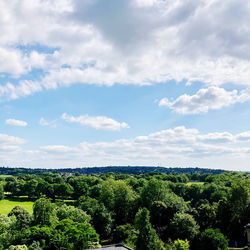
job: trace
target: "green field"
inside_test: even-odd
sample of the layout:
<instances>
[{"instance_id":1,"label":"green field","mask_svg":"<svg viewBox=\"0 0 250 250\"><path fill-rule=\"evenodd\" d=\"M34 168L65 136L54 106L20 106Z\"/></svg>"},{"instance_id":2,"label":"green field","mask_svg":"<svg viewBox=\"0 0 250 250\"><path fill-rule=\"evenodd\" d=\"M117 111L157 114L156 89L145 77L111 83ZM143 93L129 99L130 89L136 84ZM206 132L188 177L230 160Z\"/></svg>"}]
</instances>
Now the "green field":
<instances>
[{"instance_id":1,"label":"green field","mask_svg":"<svg viewBox=\"0 0 250 250\"><path fill-rule=\"evenodd\" d=\"M9 199L5 199L0 201L0 214L4 214L7 215L15 206L19 205L23 207L25 209L31 214L33 213L33 203L35 202L29 201L15 200Z\"/></svg>"},{"instance_id":2,"label":"green field","mask_svg":"<svg viewBox=\"0 0 250 250\"><path fill-rule=\"evenodd\" d=\"M0 175L0 178L3 178L4 179L8 177L12 177L12 175Z\"/></svg>"}]
</instances>

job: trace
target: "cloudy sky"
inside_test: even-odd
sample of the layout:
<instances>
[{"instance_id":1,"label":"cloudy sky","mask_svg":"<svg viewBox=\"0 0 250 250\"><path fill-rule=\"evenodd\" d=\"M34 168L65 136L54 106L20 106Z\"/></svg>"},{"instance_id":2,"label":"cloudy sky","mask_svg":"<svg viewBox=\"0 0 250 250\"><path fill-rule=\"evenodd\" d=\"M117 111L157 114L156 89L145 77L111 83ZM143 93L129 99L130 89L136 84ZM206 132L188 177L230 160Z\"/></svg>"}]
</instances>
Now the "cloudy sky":
<instances>
[{"instance_id":1,"label":"cloudy sky","mask_svg":"<svg viewBox=\"0 0 250 250\"><path fill-rule=\"evenodd\" d=\"M250 2L243 0L230 0L226 1L214 0L135 0L0 0L0 166L57 168L114 165L157 165L175 167L203 167L242 170L250 170Z\"/></svg>"}]
</instances>

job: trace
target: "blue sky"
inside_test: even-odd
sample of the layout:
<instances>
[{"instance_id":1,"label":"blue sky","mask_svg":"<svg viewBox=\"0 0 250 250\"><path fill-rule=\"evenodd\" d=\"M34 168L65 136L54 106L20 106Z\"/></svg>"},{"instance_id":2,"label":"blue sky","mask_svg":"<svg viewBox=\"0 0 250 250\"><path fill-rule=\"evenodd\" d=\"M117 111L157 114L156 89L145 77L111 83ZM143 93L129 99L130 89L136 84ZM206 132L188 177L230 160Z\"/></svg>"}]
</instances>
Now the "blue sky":
<instances>
[{"instance_id":1,"label":"blue sky","mask_svg":"<svg viewBox=\"0 0 250 250\"><path fill-rule=\"evenodd\" d=\"M92 1L68 0L53 1L41 0L25 0L20 3L13 1L0 1L0 30L3 35L0 44L0 165L15 167L37 167L54 168L117 165L157 165L175 167L203 167L242 170L249 170L250 150L250 102L250 56L249 27L250 5L244 1L209 1L117 0L113 1L96 0Z\"/></svg>"}]
</instances>

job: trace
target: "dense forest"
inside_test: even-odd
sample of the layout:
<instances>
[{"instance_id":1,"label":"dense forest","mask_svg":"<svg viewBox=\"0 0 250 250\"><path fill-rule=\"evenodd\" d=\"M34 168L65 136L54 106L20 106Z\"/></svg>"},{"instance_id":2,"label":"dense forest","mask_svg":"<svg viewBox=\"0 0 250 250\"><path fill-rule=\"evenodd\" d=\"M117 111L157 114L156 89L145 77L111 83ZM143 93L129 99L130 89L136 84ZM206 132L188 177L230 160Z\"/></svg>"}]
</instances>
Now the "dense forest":
<instances>
[{"instance_id":1,"label":"dense forest","mask_svg":"<svg viewBox=\"0 0 250 250\"><path fill-rule=\"evenodd\" d=\"M93 167L94 173L82 174L81 168L74 171L50 171L1 168L0 187L0 199L20 200L20 205L16 206L6 215L0 214L0 249L81 249L96 248L106 244L121 243L137 250L190 249L228 249L228 247L243 247L247 245L245 227L250 221L250 174L246 173L197 169L166 169L165 172L153 170L132 167L130 173L122 167L120 172L113 167L101 170ZM32 215L22 207L22 201L34 201Z\"/></svg>"}]
</instances>

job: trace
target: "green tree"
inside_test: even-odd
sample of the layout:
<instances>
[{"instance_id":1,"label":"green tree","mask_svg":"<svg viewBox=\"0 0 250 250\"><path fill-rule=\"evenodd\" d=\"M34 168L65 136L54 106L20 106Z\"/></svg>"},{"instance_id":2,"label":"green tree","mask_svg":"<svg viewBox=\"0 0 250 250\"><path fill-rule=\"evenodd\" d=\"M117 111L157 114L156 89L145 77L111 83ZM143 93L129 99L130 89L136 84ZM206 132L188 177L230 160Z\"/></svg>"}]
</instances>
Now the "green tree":
<instances>
[{"instance_id":1,"label":"green tree","mask_svg":"<svg viewBox=\"0 0 250 250\"><path fill-rule=\"evenodd\" d=\"M4 189L2 184L0 184L0 199L1 201L4 197Z\"/></svg>"},{"instance_id":2,"label":"green tree","mask_svg":"<svg viewBox=\"0 0 250 250\"><path fill-rule=\"evenodd\" d=\"M41 225L46 225L50 226L55 218L53 214L54 208L53 204L51 203L49 199L43 198L39 198L41 199L36 200L33 206L33 210L34 220L35 223Z\"/></svg>"},{"instance_id":3,"label":"green tree","mask_svg":"<svg viewBox=\"0 0 250 250\"><path fill-rule=\"evenodd\" d=\"M230 190L227 197L221 200L218 205L217 218L219 227L223 233L229 237L234 239L241 238L244 232L244 226L249 222L250 210L250 181L249 180L245 181L241 181L234 184Z\"/></svg>"},{"instance_id":4,"label":"green tree","mask_svg":"<svg viewBox=\"0 0 250 250\"><path fill-rule=\"evenodd\" d=\"M69 183L73 188L73 192L72 194L75 199L77 199L81 196L87 196L89 192L89 187L87 183L87 180L82 176L78 177L71 177L69 181Z\"/></svg>"},{"instance_id":5,"label":"green tree","mask_svg":"<svg viewBox=\"0 0 250 250\"><path fill-rule=\"evenodd\" d=\"M119 180L115 182L114 191L114 206L115 220L117 224L124 224L122 223L132 222L133 219L135 214L133 209L135 202L134 202L136 197L134 192L131 187L121 180Z\"/></svg>"},{"instance_id":6,"label":"green tree","mask_svg":"<svg viewBox=\"0 0 250 250\"><path fill-rule=\"evenodd\" d=\"M54 189L55 195L56 196L67 199L68 198L72 195L73 191L73 189L69 184L65 183L61 183L59 184L55 184L53 185Z\"/></svg>"},{"instance_id":7,"label":"green tree","mask_svg":"<svg viewBox=\"0 0 250 250\"><path fill-rule=\"evenodd\" d=\"M164 201L167 190L165 183L161 181L155 179L151 179L143 188L141 191L140 197L141 197L142 206L144 206L150 209L154 201Z\"/></svg>"},{"instance_id":8,"label":"green tree","mask_svg":"<svg viewBox=\"0 0 250 250\"><path fill-rule=\"evenodd\" d=\"M54 230L53 236L50 242L50 247L53 249L58 249L62 248L71 249L84 249L96 246L98 246L99 242L99 238L97 233L95 231L90 224L79 223L75 223L71 220L69 219L65 219L61 221L60 221L58 225L55 227L55 232Z\"/></svg>"},{"instance_id":9,"label":"green tree","mask_svg":"<svg viewBox=\"0 0 250 250\"><path fill-rule=\"evenodd\" d=\"M205 250L213 250L215 249L220 250L224 250L228 249L228 241L224 235L217 229L208 229L201 233L199 240L200 244L199 242L200 249Z\"/></svg>"},{"instance_id":10,"label":"green tree","mask_svg":"<svg viewBox=\"0 0 250 250\"><path fill-rule=\"evenodd\" d=\"M56 214L59 220L68 219L70 219L75 222L82 223L89 223L91 219L91 216L87 215L87 213L80 209L73 206L69 206L65 204L61 205L63 206L57 207L56 212Z\"/></svg>"},{"instance_id":11,"label":"green tree","mask_svg":"<svg viewBox=\"0 0 250 250\"><path fill-rule=\"evenodd\" d=\"M26 195L28 195L29 198L32 198L36 196L36 191L38 184L38 180L34 179L30 179L32 180L27 181L24 186L24 191Z\"/></svg>"},{"instance_id":12,"label":"green tree","mask_svg":"<svg viewBox=\"0 0 250 250\"><path fill-rule=\"evenodd\" d=\"M196 209L195 214L195 218L199 225L201 229L201 231L203 231L208 228L210 228L214 226L216 222L216 206L212 205L208 204L210 203L204 203L206 204L202 204Z\"/></svg>"},{"instance_id":13,"label":"green tree","mask_svg":"<svg viewBox=\"0 0 250 250\"><path fill-rule=\"evenodd\" d=\"M16 222L16 218L13 216L9 217L5 215L0 215L0 249L6 249L12 242L13 237L13 233L15 226Z\"/></svg>"},{"instance_id":14,"label":"green tree","mask_svg":"<svg viewBox=\"0 0 250 250\"><path fill-rule=\"evenodd\" d=\"M177 239L179 240L175 240L172 247L173 250L189 250L190 248L189 241L187 240L183 241L185 240L181 240Z\"/></svg>"},{"instance_id":15,"label":"green tree","mask_svg":"<svg viewBox=\"0 0 250 250\"><path fill-rule=\"evenodd\" d=\"M116 228L114 234L114 241L118 243L123 242L124 242L129 238L131 237L131 234L135 234L135 229L133 225L129 224L124 224L126 225L121 225L117 227Z\"/></svg>"},{"instance_id":16,"label":"green tree","mask_svg":"<svg viewBox=\"0 0 250 250\"><path fill-rule=\"evenodd\" d=\"M138 231L138 236L136 240L136 250L157 250L164 249L162 242L159 239L157 235L150 222L150 219L149 212L146 208L142 208L144 209L139 210L135 217L135 227Z\"/></svg>"},{"instance_id":17,"label":"green tree","mask_svg":"<svg viewBox=\"0 0 250 250\"><path fill-rule=\"evenodd\" d=\"M97 232L101 237L102 238L106 238L111 232L113 225L113 221L111 212L109 212L103 203L99 203L96 199L90 198L85 199L84 197L80 197L78 201L78 204L81 209L91 216L91 224L93 225Z\"/></svg>"},{"instance_id":18,"label":"green tree","mask_svg":"<svg viewBox=\"0 0 250 250\"><path fill-rule=\"evenodd\" d=\"M32 221L32 216L21 206L15 206L8 215L9 216L15 216L16 220L16 225L17 229L21 230L29 227Z\"/></svg>"},{"instance_id":19,"label":"green tree","mask_svg":"<svg viewBox=\"0 0 250 250\"><path fill-rule=\"evenodd\" d=\"M114 212L114 215L116 224L123 224L132 221L134 214L133 215L135 200L136 196L134 191L133 190L125 181L119 180L116 181L112 179L108 179L102 183L102 186L100 192L100 200L110 211Z\"/></svg>"},{"instance_id":20,"label":"green tree","mask_svg":"<svg viewBox=\"0 0 250 250\"><path fill-rule=\"evenodd\" d=\"M35 241L38 242L42 249L48 247L50 243L50 241L55 233L53 228L50 226L44 226L36 225L38 226L33 226L26 229L21 232L19 240L20 241L25 244L28 245L29 245Z\"/></svg>"},{"instance_id":21,"label":"green tree","mask_svg":"<svg viewBox=\"0 0 250 250\"><path fill-rule=\"evenodd\" d=\"M176 213L170 223L170 229L174 238L175 239L179 239L177 238L184 240L186 239L191 240L199 233L199 226L197 225L195 220L191 215L183 213Z\"/></svg>"}]
</instances>

